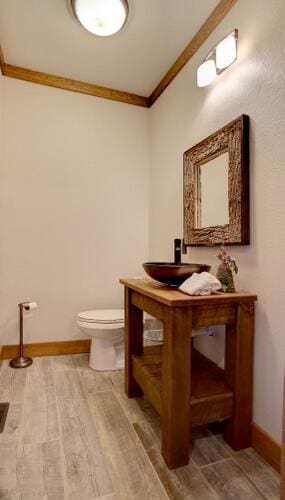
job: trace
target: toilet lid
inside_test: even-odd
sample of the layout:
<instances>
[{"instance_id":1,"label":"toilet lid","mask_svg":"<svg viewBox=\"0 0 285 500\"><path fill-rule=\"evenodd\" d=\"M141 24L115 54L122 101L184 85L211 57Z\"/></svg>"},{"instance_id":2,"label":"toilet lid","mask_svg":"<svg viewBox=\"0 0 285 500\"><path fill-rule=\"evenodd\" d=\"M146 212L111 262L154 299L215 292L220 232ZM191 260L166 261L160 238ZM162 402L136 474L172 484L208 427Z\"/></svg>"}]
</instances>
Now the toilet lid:
<instances>
[{"instance_id":1,"label":"toilet lid","mask_svg":"<svg viewBox=\"0 0 285 500\"><path fill-rule=\"evenodd\" d=\"M124 310L92 310L90 311L85 311L78 314L78 318L85 322L94 323L105 324L124 323Z\"/></svg>"}]
</instances>

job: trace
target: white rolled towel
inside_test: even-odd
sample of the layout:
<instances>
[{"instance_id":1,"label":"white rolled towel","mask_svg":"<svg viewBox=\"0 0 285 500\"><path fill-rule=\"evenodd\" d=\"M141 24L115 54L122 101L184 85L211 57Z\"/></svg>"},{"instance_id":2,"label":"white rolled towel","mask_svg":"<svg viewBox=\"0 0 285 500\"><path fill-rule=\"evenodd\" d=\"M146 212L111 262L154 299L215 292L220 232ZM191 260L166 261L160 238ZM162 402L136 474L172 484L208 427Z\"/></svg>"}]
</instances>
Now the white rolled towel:
<instances>
[{"instance_id":1,"label":"white rolled towel","mask_svg":"<svg viewBox=\"0 0 285 500\"><path fill-rule=\"evenodd\" d=\"M216 277L211 274L207 272L203 272L201 273L195 273L187 279L180 285L179 290L187 294L192 295L209 295L214 292L222 288L220 281Z\"/></svg>"}]
</instances>

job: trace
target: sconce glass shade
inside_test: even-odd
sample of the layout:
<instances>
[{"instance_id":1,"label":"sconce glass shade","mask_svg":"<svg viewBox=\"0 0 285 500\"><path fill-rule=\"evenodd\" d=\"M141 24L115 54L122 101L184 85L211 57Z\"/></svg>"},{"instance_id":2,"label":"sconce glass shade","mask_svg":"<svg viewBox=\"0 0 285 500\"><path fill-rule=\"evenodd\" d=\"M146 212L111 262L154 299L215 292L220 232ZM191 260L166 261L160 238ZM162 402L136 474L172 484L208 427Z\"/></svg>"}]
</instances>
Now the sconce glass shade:
<instances>
[{"instance_id":1,"label":"sconce glass shade","mask_svg":"<svg viewBox=\"0 0 285 500\"><path fill-rule=\"evenodd\" d=\"M231 34L219 43L216 48L216 64L217 68L221 70L226 68L232 64L237 58L237 44L235 35Z\"/></svg>"},{"instance_id":2,"label":"sconce glass shade","mask_svg":"<svg viewBox=\"0 0 285 500\"><path fill-rule=\"evenodd\" d=\"M210 59L205 61L198 67L197 72L197 83L198 87L203 87L207 86L212 83L215 79L217 74L216 71L216 67L215 63L213 59Z\"/></svg>"},{"instance_id":3,"label":"sconce glass shade","mask_svg":"<svg viewBox=\"0 0 285 500\"><path fill-rule=\"evenodd\" d=\"M71 4L75 15L84 28L95 35L102 36L109 36L114 34L121 30L127 20L128 14L128 4L126 0L71 0Z\"/></svg>"}]
</instances>

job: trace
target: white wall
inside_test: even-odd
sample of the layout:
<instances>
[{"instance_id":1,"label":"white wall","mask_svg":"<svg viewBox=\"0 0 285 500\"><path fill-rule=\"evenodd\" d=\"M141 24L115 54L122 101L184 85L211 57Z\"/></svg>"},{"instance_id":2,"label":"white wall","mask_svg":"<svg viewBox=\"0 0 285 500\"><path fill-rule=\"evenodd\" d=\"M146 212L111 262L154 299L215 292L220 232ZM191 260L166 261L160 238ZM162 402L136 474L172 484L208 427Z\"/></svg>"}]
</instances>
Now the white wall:
<instances>
[{"instance_id":1,"label":"white wall","mask_svg":"<svg viewBox=\"0 0 285 500\"><path fill-rule=\"evenodd\" d=\"M77 338L82 338L75 324L77 312L92 308L114 308L123 306L123 287L117 283L120 277L142 274L141 263L148 258L148 193L149 187L148 138L149 112L145 109L10 79L3 78L4 105L3 114L4 125L3 146L4 163L1 170L1 190L0 199L2 216L1 231L1 297L0 344L10 344L18 342L17 303L24 300L36 300L40 307L26 323L25 336L27 342L39 342Z\"/></svg>"},{"instance_id":2,"label":"white wall","mask_svg":"<svg viewBox=\"0 0 285 500\"><path fill-rule=\"evenodd\" d=\"M282 390L285 343L283 312L285 300L285 289L283 277L285 248L285 170L284 166L285 154L285 89L284 85L285 35L285 12L283 0L239 0L221 24L151 109L151 184L150 235L151 260L172 258L172 239L183 235L183 199L182 156L183 152L242 113L249 114L251 122L251 246L229 248L238 259L239 267L238 284L240 288L258 293L256 316L254 407L254 420L279 441L281 433ZM196 69L211 48L234 28L239 28L239 52L238 61L226 71L209 88L199 89L196 85ZM188 251L188 260L205 262L217 266L216 249L199 248ZM221 336L199 341L209 353L209 341L213 350L217 349L217 360L221 354Z\"/></svg>"}]
</instances>

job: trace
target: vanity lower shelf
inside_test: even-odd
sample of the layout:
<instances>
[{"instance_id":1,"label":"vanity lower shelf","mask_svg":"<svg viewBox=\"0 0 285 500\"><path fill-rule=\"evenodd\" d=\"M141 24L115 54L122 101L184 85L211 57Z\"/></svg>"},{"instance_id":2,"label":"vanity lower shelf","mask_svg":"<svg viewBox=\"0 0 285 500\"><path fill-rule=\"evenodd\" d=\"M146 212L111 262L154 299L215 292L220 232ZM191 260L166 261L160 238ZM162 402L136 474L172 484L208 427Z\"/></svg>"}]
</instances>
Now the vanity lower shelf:
<instances>
[{"instance_id":1,"label":"vanity lower shelf","mask_svg":"<svg viewBox=\"0 0 285 500\"><path fill-rule=\"evenodd\" d=\"M190 422L193 427L227 419L233 416L234 412L234 398L233 393L229 387L225 384L224 377L224 371L207 358L193 348L192 353L191 380ZM142 355L132 355L133 365L133 376L143 391L146 397L161 416L162 412L162 346L150 346L144 347L144 351Z\"/></svg>"}]
</instances>

